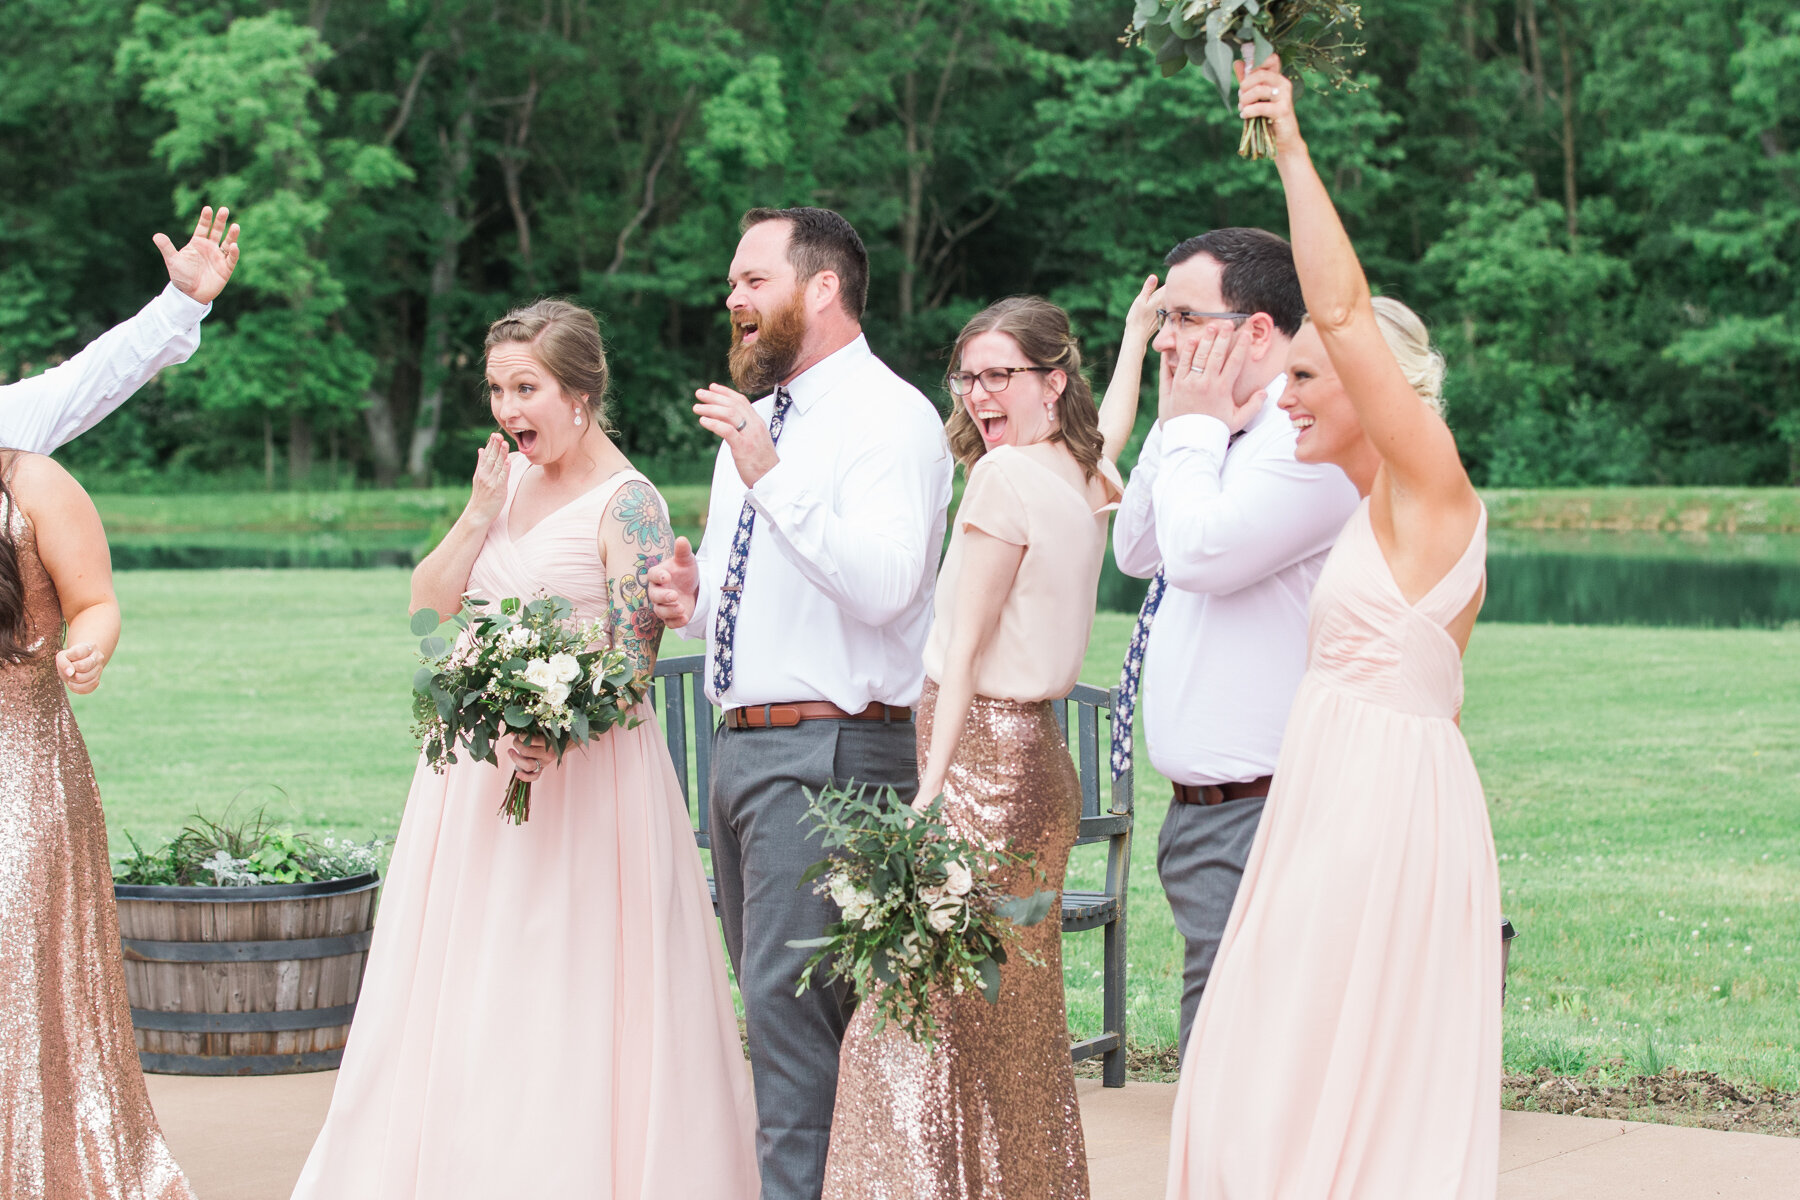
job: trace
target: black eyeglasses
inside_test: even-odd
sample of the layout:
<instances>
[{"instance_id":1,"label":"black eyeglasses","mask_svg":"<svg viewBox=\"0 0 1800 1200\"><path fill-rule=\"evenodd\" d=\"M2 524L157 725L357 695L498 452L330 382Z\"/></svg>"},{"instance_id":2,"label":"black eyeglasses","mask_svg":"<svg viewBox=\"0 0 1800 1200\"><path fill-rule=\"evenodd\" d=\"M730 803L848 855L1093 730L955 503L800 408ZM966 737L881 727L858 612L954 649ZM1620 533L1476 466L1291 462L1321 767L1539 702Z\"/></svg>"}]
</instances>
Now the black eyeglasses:
<instances>
[{"instance_id":1,"label":"black eyeglasses","mask_svg":"<svg viewBox=\"0 0 1800 1200\"><path fill-rule=\"evenodd\" d=\"M1014 374L1026 372L1048 372L1057 368L1040 366L1009 367L995 367L977 373L967 372L953 372L946 376L946 383L950 391L958 397L966 396L972 391L975 383L979 381L984 390L990 394L1002 392L1009 386L1011 378Z\"/></svg>"},{"instance_id":2,"label":"black eyeglasses","mask_svg":"<svg viewBox=\"0 0 1800 1200\"><path fill-rule=\"evenodd\" d=\"M1172 318L1178 330L1198 325L1208 320L1230 320L1236 328L1255 314L1236 312L1202 312L1180 309L1175 310L1157 309L1155 313L1157 320L1156 328L1159 332Z\"/></svg>"}]
</instances>

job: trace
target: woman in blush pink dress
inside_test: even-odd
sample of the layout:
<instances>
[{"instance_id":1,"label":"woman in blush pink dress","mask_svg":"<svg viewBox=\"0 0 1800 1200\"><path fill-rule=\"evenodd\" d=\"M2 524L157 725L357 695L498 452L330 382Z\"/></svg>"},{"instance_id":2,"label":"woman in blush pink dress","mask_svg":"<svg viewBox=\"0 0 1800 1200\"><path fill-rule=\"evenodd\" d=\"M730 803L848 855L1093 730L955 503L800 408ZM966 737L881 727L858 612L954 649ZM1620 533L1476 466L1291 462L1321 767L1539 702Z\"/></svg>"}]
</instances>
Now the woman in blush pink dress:
<instances>
[{"instance_id":1,"label":"woman in blush pink dress","mask_svg":"<svg viewBox=\"0 0 1800 1200\"><path fill-rule=\"evenodd\" d=\"M1311 600L1309 665L1291 712L1271 794L1190 1040L1175 1108L1168 1196L1180 1200L1477 1200L1497 1193L1500 1043L1497 867L1482 787L1457 724L1462 697L1461 655L1472 631L1484 587L1485 512L1465 473L1437 400L1443 369L1417 317L1396 301L1375 299L1297 129L1290 85L1274 58L1242 79L1242 113L1271 119L1309 321L1293 342L1282 406L1298 430L1297 459L1338 464L1365 497L1331 553ZM1227 336L1198 339L1178 368L1228 385L1242 351Z\"/></svg>"},{"instance_id":2,"label":"woman in blush pink dress","mask_svg":"<svg viewBox=\"0 0 1800 1200\"><path fill-rule=\"evenodd\" d=\"M754 1110L711 903L686 807L648 702L635 729L615 729L553 761L541 747L513 744L503 767L462 759L440 776L420 762L398 836L363 990L328 1117L294 1194L307 1200L667 1200L674 1197L753 1200L759 1189L753 1146ZM465 592L491 600L553 593L570 599L580 620L611 616L612 639L649 672L663 627L648 607L643 578L672 544L663 502L602 429L606 366L593 314L560 301L542 301L496 322L487 336L486 371L494 417L519 448L510 456L499 433L481 450L471 498L458 524L413 574L413 607L453 612ZM534 782L529 822L515 827L496 815L510 767Z\"/></svg>"}]
</instances>

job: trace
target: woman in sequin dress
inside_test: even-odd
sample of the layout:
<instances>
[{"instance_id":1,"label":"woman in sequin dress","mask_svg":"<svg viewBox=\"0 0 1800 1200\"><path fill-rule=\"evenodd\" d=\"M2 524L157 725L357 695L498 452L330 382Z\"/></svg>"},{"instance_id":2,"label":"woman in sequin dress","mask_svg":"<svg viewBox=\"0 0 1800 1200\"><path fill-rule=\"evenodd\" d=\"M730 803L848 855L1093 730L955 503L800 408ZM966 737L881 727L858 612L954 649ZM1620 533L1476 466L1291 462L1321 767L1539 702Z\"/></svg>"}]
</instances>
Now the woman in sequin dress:
<instances>
[{"instance_id":1,"label":"woman in sequin dress","mask_svg":"<svg viewBox=\"0 0 1800 1200\"><path fill-rule=\"evenodd\" d=\"M1389 297L1373 298L1352 246L1310 158L1294 117L1292 87L1273 58L1243 78L1241 112L1272 121L1308 322L1293 340L1281 406L1297 429L1296 459L1337 464L1364 497L1328 557L1311 598L1307 668L1290 711L1274 782L1187 1046L1173 1118L1168 1200L1491 1200L1497 1194L1501 1037L1498 875L1484 792L1458 724L1463 693L1462 660L1483 597L1486 515L1438 408L1444 367L1417 315ZM1231 373L1225 338L1190 348L1190 361Z\"/></svg>"},{"instance_id":2,"label":"woman in sequin dress","mask_svg":"<svg viewBox=\"0 0 1800 1200\"><path fill-rule=\"evenodd\" d=\"M969 477L937 587L918 725L921 806L942 792L948 821L973 840L1034 853L1036 871L1005 871L999 886L1018 894L1060 887L1080 818L1079 782L1049 705L1076 683L1092 624L1109 517L1124 489L1113 464L1135 416L1135 378L1122 407L1109 403L1103 432L1065 313L1039 298L1003 300L969 321L952 352L950 442ZM1080 1200L1090 1195L1085 1150L1074 1086L1063 992L1060 924L1054 916L1024 931L1019 948L1003 966L996 1004L977 993L934 997L939 1044L928 1050L891 1026L876 1035L869 1006L859 1009L844 1040L824 1195L835 1200ZM1147 307L1153 279L1136 306Z\"/></svg>"},{"instance_id":3,"label":"woman in sequin dress","mask_svg":"<svg viewBox=\"0 0 1800 1200\"><path fill-rule=\"evenodd\" d=\"M103 813L92 767L64 691L92 692L119 639L120 620L105 537L92 501L63 468L44 456L0 451L0 1131L0 1196L17 1200L192 1200L192 1192L162 1139L140 1069L127 1002Z\"/></svg>"}]
</instances>

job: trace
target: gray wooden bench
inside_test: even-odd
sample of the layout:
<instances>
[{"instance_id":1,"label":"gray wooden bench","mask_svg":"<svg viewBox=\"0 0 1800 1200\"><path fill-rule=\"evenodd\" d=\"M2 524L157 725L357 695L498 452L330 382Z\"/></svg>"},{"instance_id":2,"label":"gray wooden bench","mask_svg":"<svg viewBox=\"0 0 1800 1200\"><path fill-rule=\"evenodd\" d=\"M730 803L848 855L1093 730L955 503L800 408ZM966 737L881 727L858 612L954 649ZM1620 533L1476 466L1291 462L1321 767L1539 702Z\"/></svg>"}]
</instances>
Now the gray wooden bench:
<instances>
[{"instance_id":1,"label":"gray wooden bench","mask_svg":"<svg viewBox=\"0 0 1800 1200\"><path fill-rule=\"evenodd\" d=\"M1061 901L1063 933L1100 930L1103 938L1103 1031L1072 1044L1074 1062L1101 1055L1105 1087L1123 1087L1126 1077L1127 1019L1126 917L1133 813L1132 773L1128 772L1116 782L1110 779L1110 718L1103 738L1100 713L1112 711L1119 693L1081 684L1052 707L1077 765L1082 791L1082 812L1077 845L1107 844L1104 889L1097 891L1065 891ZM653 700L661 715L669 751L695 822L696 841L709 849L707 782L710 778L711 734L718 716L701 686L702 656L681 656L658 662Z\"/></svg>"}]
</instances>

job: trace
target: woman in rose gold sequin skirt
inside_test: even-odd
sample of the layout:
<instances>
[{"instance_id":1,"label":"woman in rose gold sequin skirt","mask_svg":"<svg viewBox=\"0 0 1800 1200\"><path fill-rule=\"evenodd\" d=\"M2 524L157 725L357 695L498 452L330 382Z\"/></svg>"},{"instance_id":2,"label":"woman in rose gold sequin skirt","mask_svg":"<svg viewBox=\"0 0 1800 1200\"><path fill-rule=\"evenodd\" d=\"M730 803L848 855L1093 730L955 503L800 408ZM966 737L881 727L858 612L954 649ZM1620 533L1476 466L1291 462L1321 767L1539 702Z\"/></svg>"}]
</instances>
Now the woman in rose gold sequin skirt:
<instances>
[{"instance_id":1,"label":"woman in rose gold sequin skirt","mask_svg":"<svg viewBox=\"0 0 1800 1200\"><path fill-rule=\"evenodd\" d=\"M193 1194L162 1139L139 1066L125 989L104 819L90 762L65 694L65 686L90 691L117 640L118 617L101 525L85 493L57 464L38 455L0 455L0 471L12 478L0 492L0 690L0 1131L0 1196L20 1200L190 1200ZM58 545L41 547L37 531L54 529ZM69 649L58 655L65 617L69 620Z\"/></svg>"},{"instance_id":2,"label":"woman in rose gold sequin skirt","mask_svg":"<svg viewBox=\"0 0 1800 1200\"><path fill-rule=\"evenodd\" d=\"M933 1001L941 1032L935 1049L917 1044L892 1024L875 1036L870 1007L859 1008L844 1039L825 1195L843 1200L980 1196L1043 1200L1089 1196L1084 1144L1072 1072L1061 966L1059 921L1053 916L1027 929L1002 969L997 1003L974 992ZM1060 886L1080 816L1079 786L1068 751L1046 701L1026 704L976 697L944 786L946 819L968 837L1035 853L1041 879L1020 868L995 876L1001 887L1019 894ZM918 717L921 762L929 744L938 687L928 680Z\"/></svg>"},{"instance_id":3,"label":"woman in rose gold sequin skirt","mask_svg":"<svg viewBox=\"0 0 1800 1200\"><path fill-rule=\"evenodd\" d=\"M1076 684L1091 628L1109 515L1124 490L1113 463L1135 417L1136 380L1130 377L1097 415L1065 313L1041 299L1017 296L986 309L966 326L953 353L949 442L969 473L939 580L924 661L927 678L917 720L922 803L943 792L946 819L969 839L1034 855L1032 867L1002 871L997 883L1015 895L1060 888L1080 820L1080 782L1049 704ZM1054 915L1027 930L1001 970L996 1003L975 992L933 997L939 1044L927 1050L891 1025L877 1036L869 1008L859 1010L845 1034L824 1193L832 1200L1086 1200L1090 1193L1063 993L1060 923Z\"/></svg>"}]
</instances>

